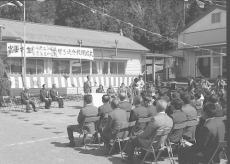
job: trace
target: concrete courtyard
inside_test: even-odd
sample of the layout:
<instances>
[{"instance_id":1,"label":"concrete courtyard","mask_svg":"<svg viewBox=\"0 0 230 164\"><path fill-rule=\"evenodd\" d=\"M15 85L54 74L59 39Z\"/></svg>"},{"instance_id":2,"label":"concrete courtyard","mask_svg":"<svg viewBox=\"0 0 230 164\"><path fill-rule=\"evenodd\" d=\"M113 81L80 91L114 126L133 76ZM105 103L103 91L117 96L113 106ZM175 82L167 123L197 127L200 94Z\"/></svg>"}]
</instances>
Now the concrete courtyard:
<instances>
[{"instance_id":1,"label":"concrete courtyard","mask_svg":"<svg viewBox=\"0 0 230 164\"><path fill-rule=\"evenodd\" d=\"M76 164L80 163L89 164L93 164L97 163L104 164L121 164L126 162L121 159L120 153L112 156L106 156L107 152L106 153L102 145L100 148L98 145L89 145L85 151L84 147L77 146L74 148L67 147L68 140L66 130L67 125L76 123L78 113L82 105L82 102L67 102L64 109L55 108L49 109L40 109L38 112L28 113L13 111L0 111L0 118L1 121L0 126L0 164ZM167 160L159 163L171 163ZM75 133L75 135L77 139L79 134ZM141 163L137 159L136 163Z\"/></svg>"}]
</instances>

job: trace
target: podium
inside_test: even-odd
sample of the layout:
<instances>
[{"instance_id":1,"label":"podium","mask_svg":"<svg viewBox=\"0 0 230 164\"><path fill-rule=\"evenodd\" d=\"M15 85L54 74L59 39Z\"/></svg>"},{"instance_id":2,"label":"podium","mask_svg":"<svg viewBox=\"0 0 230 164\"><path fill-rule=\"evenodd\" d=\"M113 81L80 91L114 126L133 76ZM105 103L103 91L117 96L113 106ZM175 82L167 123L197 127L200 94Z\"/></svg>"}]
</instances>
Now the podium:
<instances>
[{"instance_id":1,"label":"podium","mask_svg":"<svg viewBox=\"0 0 230 164\"><path fill-rule=\"evenodd\" d=\"M91 93L93 100L93 105L97 107L101 106L102 104L103 106L102 97L103 95L107 93Z\"/></svg>"}]
</instances>

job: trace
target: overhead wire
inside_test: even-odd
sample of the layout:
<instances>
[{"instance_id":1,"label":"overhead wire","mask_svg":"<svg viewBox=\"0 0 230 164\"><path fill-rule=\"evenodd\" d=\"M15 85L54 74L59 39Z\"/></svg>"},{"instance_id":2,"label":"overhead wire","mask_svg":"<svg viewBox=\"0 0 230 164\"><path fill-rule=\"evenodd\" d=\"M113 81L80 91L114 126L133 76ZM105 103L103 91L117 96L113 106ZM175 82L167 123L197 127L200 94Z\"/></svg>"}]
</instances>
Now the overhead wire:
<instances>
[{"instance_id":1,"label":"overhead wire","mask_svg":"<svg viewBox=\"0 0 230 164\"><path fill-rule=\"evenodd\" d=\"M128 25L132 28L138 29L151 34L160 38L162 38L175 43L180 44L187 47L184 48L192 48L210 52L221 55L226 55L226 53L218 52L211 49L201 47L201 46L189 44L182 41L178 41L177 39L171 38L167 36L165 36L159 33L153 32L141 27L135 25L131 23L117 18L108 14L109 13L102 12L83 3L76 0L71 0L71 1L84 7L89 9L90 11L94 11L91 13L95 14L97 13L115 20L115 21L120 22L124 24Z\"/></svg>"}]
</instances>

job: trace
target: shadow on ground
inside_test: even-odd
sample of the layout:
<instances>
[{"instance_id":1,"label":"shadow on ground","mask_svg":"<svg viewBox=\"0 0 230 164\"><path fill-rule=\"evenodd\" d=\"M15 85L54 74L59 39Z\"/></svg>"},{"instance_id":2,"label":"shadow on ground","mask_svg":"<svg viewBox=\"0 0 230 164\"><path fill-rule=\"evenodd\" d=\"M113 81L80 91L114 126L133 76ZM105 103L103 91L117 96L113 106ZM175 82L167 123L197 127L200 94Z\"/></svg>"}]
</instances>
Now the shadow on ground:
<instances>
[{"instance_id":1,"label":"shadow on ground","mask_svg":"<svg viewBox=\"0 0 230 164\"><path fill-rule=\"evenodd\" d=\"M102 146L97 145L99 144L92 144L86 145L86 149L84 146L82 146L81 142L82 140L78 138L76 139L75 140L76 146L72 148L73 150L77 151L82 154L87 154L95 156L99 156L107 158L113 164L125 164L125 161L120 157L108 156L108 151ZM55 142L51 142L54 146L62 148L70 148L72 147L68 147L68 143Z\"/></svg>"}]
</instances>

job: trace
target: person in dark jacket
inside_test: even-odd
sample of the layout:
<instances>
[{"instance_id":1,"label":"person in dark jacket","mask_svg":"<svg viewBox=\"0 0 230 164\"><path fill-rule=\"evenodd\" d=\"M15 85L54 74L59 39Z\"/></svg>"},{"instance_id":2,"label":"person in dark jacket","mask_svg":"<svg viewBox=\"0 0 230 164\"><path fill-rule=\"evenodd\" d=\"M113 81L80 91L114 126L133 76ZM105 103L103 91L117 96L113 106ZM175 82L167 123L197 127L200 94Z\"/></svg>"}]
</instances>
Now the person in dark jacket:
<instances>
[{"instance_id":1,"label":"person in dark jacket","mask_svg":"<svg viewBox=\"0 0 230 164\"><path fill-rule=\"evenodd\" d=\"M113 111L109 114L108 121L105 128L103 130L102 134L102 138L104 142L106 147L109 148L110 146L109 144L111 139L113 139L116 135L118 130L124 126L127 125L128 121L128 118L126 112L122 109L119 108L119 100L115 98L116 99L113 99L111 103L111 108L112 106ZM124 137L128 135L128 132L124 132Z\"/></svg>"},{"instance_id":2,"label":"person in dark jacket","mask_svg":"<svg viewBox=\"0 0 230 164\"><path fill-rule=\"evenodd\" d=\"M98 127L99 131L100 133L105 126L108 120L108 116L111 111L112 113L112 109L110 103L110 99L109 95L103 95L102 98L103 105L98 108L98 115L100 116L99 129Z\"/></svg>"},{"instance_id":3,"label":"person in dark jacket","mask_svg":"<svg viewBox=\"0 0 230 164\"><path fill-rule=\"evenodd\" d=\"M46 109L50 109L51 104L52 100L50 96L49 92L46 88L46 84L44 84L43 83L42 88L40 91L40 100L43 102L45 102L45 107Z\"/></svg>"},{"instance_id":4,"label":"person in dark jacket","mask_svg":"<svg viewBox=\"0 0 230 164\"><path fill-rule=\"evenodd\" d=\"M26 112L30 112L31 108L30 105L31 105L34 111L37 112L34 101L32 99L31 101L29 90L30 89L26 88L21 92L21 100L22 104L25 104L26 106Z\"/></svg>"},{"instance_id":5,"label":"person in dark jacket","mask_svg":"<svg viewBox=\"0 0 230 164\"><path fill-rule=\"evenodd\" d=\"M102 83L101 85L100 83L99 88L96 89L96 93L105 93Z\"/></svg>"},{"instance_id":6,"label":"person in dark jacket","mask_svg":"<svg viewBox=\"0 0 230 164\"><path fill-rule=\"evenodd\" d=\"M170 141L174 143L178 143L182 138L183 132L183 130L186 126L187 117L185 113L181 111L183 110L182 109L183 101L179 98L175 98L171 100L171 105L173 108L172 113L173 114L169 115L173 120L173 128L170 134L169 139Z\"/></svg>"},{"instance_id":7,"label":"person in dark jacket","mask_svg":"<svg viewBox=\"0 0 230 164\"><path fill-rule=\"evenodd\" d=\"M59 94L56 88L56 84L53 84L52 89L50 91L50 95L52 99L52 101L57 101L59 105L59 108L63 108L64 104L63 99L63 97L59 96Z\"/></svg>"},{"instance_id":8,"label":"person in dark jacket","mask_svg":"<svg viewBox=\"0 0 230 164\"><path fill-rule=\"evenodd\" d=\"M127 98L125 93L123 92L119 94L119 98L120 100L119 104L119 108L126 111L128 116L130 116L130 114L132 107L131 103L127 101Z\"/></svg>"},{"instance_id":9,"label":"person in dark jacket","mask_svg":"<svg viewBox=\"0 0 230 164\"><path fill-rule=\"evenodd\" d=\"M70 125L67 127L67 131L68 135L70 141L69 146L74 147L75 145L74 139L73 132L76 132L81 133L81 130L83 126L85 118L91 117L95 117L98 116L98 111L97 107L93 106L92 103L92 95L86 94L88 95L84 95L84 101L85 107L81 109L78 115L78 125ZM85 125L85 129L91 134L94 134L96 132L95 129L95 124L93 123L89 123Z\"/></svg>"},{"instance_id":10,"label":"person in dark jacket","mask_svg":"<svg viewBox=\"0 0 230 164\"><path fill-rule=\"evenodd\" d=\"M153 105L154 99L151 97L145 97L144 101L145 101L144 105L145 103L145 106L149 112L150 117L154 117L157 113L156 107L157 106Z\"/></svg>"},{"instance_id":11,"label":"person in dark jacket","mask_svg":"<svg viewBox=\"0 0 230 164\"><path fill-rule=\"evenodd\" d=\"M208 103L208 104L204 106L204 112L206 117L203 125L199 131L197 133L196 138L196 142L193 146L186 148L182 149L182 150L178 157L179 161L180 164L197 164L201 162L202 163L208 163L209 160L213 154L219 143L225 140L225 129L224 118L219 116L219 111L216 107L216 105L212 103ZM218 155L213 159L217 160L214 163L219 162Z\"/></svg>"},{"instance_id":12,"label":"person in dark jacket","mask_svg":"<svg viewBox=\"0 0 230 164\"><path fill-rule=\"evenodd\" d=\"M138 121L139 119L144 118L150 117L150 113L148 109L145 107L141 105L142 98L139 96L135 96L133 102L135 106L135 108L131 111L129 120L130 122L134 121ZM146 122L142 123L138 122L136 126L135 125L135 130L133 131L137 132L141 130L143 131L147 124Z\"/></svg>"},{"instance_id":13,"label":"person in dark jacket","mask_svg":"<svg viewBox=\"0 0 230 164\"><path fill-rule=\"evenodd\" d=\"M92 93L92 85L90 80L90 76L88 74L87 79L88 80L84 82L84 92L85 94L89 94Z\"/></svg>"}]
</instances>

